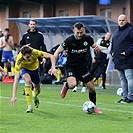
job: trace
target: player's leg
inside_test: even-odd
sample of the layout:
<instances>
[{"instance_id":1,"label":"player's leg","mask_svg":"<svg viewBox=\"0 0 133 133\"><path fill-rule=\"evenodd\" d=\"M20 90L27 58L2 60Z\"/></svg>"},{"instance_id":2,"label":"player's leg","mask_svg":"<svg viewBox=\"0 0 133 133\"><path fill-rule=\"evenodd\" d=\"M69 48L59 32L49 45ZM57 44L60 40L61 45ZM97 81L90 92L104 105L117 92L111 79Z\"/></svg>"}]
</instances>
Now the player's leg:
<instances>
[{"instance_id":1,"label":"player's leg","mask_svg":"<svg viewBox=\"0 0 133 133\"><path fill-rule=\"evenodd\" d=\"M66 94L68 90L69 89L73 89L77 84L76 78L72 76L67 78L67 82L65 82L62 88L61 93L61 97L64 98L65 98Z\"/></svg>"},{"instance_id":2,"label":"player's leg","mask_svg":"<svg viewBox=\"0 0 133 133\"><path fill-rule=\"evenodd\" d=\"M87 89L88 89L89 93L89 97L90 101L92 101L96 106L96 90L95 89L93 80L90 81L85 84ZM97 108L93 111L98 114L102 114L102 112Z\"/></svg>"},{"instance_id":3,"label":"player's leg","mask_svg":"<svg viewBox=\"0 0 133 133\"><path fill-rule=\"evenodd\" d=\"M37 70L31 71L30 72L31 81L32 81L34 89L33 90L33 94L32 92L33 96L34 102L36 108L38 108L39 104L39 98L37 96L39 95L40 91L40 80L38 68Z\"/></svg>"},{"instance_id":4,"label":"player's leg","mask_svg":"<svg viewBox=\"0 0 133 133\"><path fill-rule=\"evenodd\" d=\"M65 75L67 78L67 82L65 82L62 88L61 93L61 97L64 98L65 98L66 94L68 90L68 89L72 89L77 85L77 81L76 80L75 75L71 67L67 66L65 66L65 74L67 75Z\"/></svg>"},{"instance_id":5,"label":"player's leg","mask_svg":"<svg viewBox=\"0 0 133 133\"><path fill-rule=\"evenodd\" d=\"M8 72L7 64L8 60L8 55L7 51L3 51L2 56L2 61L4 65L4 70L7 74Z\"/></svg>"},{"instance_id":6,"label":"player's leg","mask_svg":"<svg viewBox=\"0 0 133 133\"><path fill-rule=\"evenodd\" d=\"M13 77L15 73L14 63L14 60L12 51L9 51L8 53L8 57L11 64L11 71Z\"/></svg>"},{"instance_id":7,"label":"player's leg","mask_svg":"<svg viewBox=\"0 0 133 133\"><path fill-rule=\"evenodd\" d=\"M60 68L57 68L58 72L57 76L56 77L57 81L56 79L55 84L58 84L60 82L62 73Z\"/></svg>"},{"instance_id":8,"label":"player's leg","mask_svg":"<svg viewBox=\"0 0 133 133\"><path fill-rule=\"evenodd\" d=\"M81 81L85 83L85 85L89 92L89 97L90 101L92 101L96 106L96 92L93 79L93 76L92 76L87 68L88 67L84 67L83 71L82 69L79 76L79 81L81 78ZM103 113L97 108L95 108L94 112L98 114L99 114Z\"/></svg>"},{"instance_id":9,"label":"player's leg","mask_svg":"<svg viewBox=\"0 0 133 133\"><path fill-rule=\"evenodd\" d=\"M95 89L93 80L90 81L86 83L85 83L87 90L88 88L89 93L89 97L90 101L92 101L96 106L96 90Z\"/></svg>"},{"instance_id":10,"label":"player's leg","mask_svg":"<svg viewBox=\"0 0 133 133\"><path fill-rule=\"evenodd\" d=\"M78 78L77 80L76 78L77 84L72 90L73 92L77 92L78 90L78 86L80 82L79 80L78 82Z\"/></svg>"},{"instance_id":11,"label":"player's leg","mask_svg":"<svg viewBox=\"0 0 133 133\"><path fill-rule=\"evenodd\" d=\"M40 84L34 84L34 89L32 94L33 94L34 103L36 108L38 108L39 104L39 98L37 96L39 95L40 91Z\"/></svg>"},{"instance_id":12,"label":"player's leg","mask_svg":"<svg viewBox=\"0 0 133 133\"><path fill-rule=\"evenodd\" d=\"M22 77L25 81L25 87L24 88L27 102L28 106L28 109L25 111L28 113L33 112L32 103L32 84L30 75L26 72L28 71L24 69L22 69Z\"/></svg>"},{"instance_id":13,"label":"player's leg","mask_svg":"<svg viewBox=\"0 0 133 133\"><path fill-rule=\"evenodd\" d=\"M4 70L7 74L8 72L8 67L6 66L8 66L6 61L5 63L4 61Z\"/></svg>"},{"instance_id":14,"label":"player's leg","mask_svg":"<svg viewBox=\"0 0 133 133\"><path fill-rule=\"evenodd\" d=\"M11 71L13 77L15 73L14 62L11 62Z\"/></svg>"},{"instance_id":15,"label":"player's leg","mask_svg":"<svg viewBox=\"0 0 133 133\"><path fill-rule=\"evenodd\" d=\"M102 88L105 89L106 89L106 84L105 86L106 80L106 71L108 63L108 60L106 60L106 61L103 68L102 77Z\"/></svg>"}]
</instances>

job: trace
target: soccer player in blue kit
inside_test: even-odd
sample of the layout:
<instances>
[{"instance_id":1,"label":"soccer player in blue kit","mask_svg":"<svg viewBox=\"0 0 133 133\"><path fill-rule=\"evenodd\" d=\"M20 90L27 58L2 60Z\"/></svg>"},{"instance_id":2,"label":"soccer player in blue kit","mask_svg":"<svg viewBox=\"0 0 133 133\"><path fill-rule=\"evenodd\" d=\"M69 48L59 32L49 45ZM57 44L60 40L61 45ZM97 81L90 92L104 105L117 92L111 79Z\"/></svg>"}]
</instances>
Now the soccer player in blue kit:
<instances>
[{"instance_id":1,"label":"soccer player in blue kit","mask_svg":"<svg viewBox=\"0 0 133 133\"><path fill-rule=\"evenodd\" d=\"M61 91L61 97L64 99L68 90L69 89L73 89L77 84L77 79L85 83L87 90L88 88L89 94L89 98L96 106L96 91L94 86L93 79L94 78L91 74L89 70L91 69L89 67L88 69L88 64L86 56L87 53L91 46L96 52L100 51L99 47L95 44L93 39L90 35L86 35L85 32L85 28L83 24L79 22L77 22L74 26L73 33L74 31L74 34L68 37L58 48L55 52L54 55L57 61L58 57L59 53L60 53L67 49L68 50L67 61L65 66L65 70L67 78L67 82L65 82ZM94 112L98 114L102 114L102 112L97 108L95 108Z\"/></svg>"}]
</instances>

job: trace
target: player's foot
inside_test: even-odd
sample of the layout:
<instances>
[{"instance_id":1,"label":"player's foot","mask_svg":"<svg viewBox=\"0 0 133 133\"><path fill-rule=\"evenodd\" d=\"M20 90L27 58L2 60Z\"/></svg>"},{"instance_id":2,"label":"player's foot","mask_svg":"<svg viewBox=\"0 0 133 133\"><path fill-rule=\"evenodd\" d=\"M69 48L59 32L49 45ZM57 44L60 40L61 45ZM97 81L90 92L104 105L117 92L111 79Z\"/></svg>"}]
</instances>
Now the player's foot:
<instances>
[{"instance_id":1,"label":"player's foot","mask_svg":"<svg viewBox=\"0 0 133 133\"><path fill-rule=\"evenodd\" d=\"M82 87L81 93L82 91L82 93L86 92L86 87Z\"/></svg>"},{"instance_id":2,"label":"player's foot","mask_svg":"<svg viewBox=\"0 0 133 133\"><path fill-rule=\"evenodd\" d=\"M38 97L34 97L34 99L35 107L38 108L39 106L39 98Z\"/></svg>"},{"instance_id":3,"label":"player's foot","mask_svg":"<svg viewBox=\"0 0 133 133\"><path fill-rule=\"evenodd\" d=\"M77 92L78 87L76 85L72 91L73 92Z\"/></svg>"},{"instance_id":4,"label":"player's foot","mask_svg":"<svg viewBox=\"0 0 133 133\"><path fill-rule=\"evenodd\" d=\"M27 111L26 109L26 113L32 113L33 111L32 105L31 107L28 107Z\"/></svg>"},{"instance_id":5,"label":"player's foot","mask_svg":"<svg viewBox=\"0 0 133 133\"><path fill-rule=\"evenodd\" d=\"M98 114L102 114L102 112L97 108L95 108L94 113Z\"/></svg>"},{"instance_id":6,"label":"player's foot","mask_svg":"<svg viewBox=\"0 0 133 133\"><path fill-rule=\"evenodd\" d=\"M61 93L61 97L64 98L65 98L68 88L66 86L66 82L65 82L62 88Z\"/></svg>"},{"instance_id":7,"label":"player's foot","mask_svg":"<svg viewBox=\"0 0 133 133\"><path fill-rule=\"evenodd\" d=\"M102 89L106 89L105 85L103 83L102 88Z\"/></svg>"}]
</instances>

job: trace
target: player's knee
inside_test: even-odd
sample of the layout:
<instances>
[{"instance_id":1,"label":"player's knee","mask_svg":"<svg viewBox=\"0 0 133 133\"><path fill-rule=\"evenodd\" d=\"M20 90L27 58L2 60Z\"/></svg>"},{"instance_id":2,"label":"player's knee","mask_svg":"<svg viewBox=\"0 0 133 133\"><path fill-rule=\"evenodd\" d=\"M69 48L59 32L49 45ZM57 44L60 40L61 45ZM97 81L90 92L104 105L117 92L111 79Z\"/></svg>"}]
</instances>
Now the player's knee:
<instances>
[{"instance_id":1,"label":"player's knee","mask_svg":"<svg viewBox=\"0 0 133 133\"><path fill-rule=\"evenodd\" d=\"M90 87L89 86L88 91L91 93L95 92L95 88L94 87Z\"/></svg>"},{"instance_id":2,"label":"player's knee","mask_svg":"<svg viewBox=\"0 0 133 133\"><path fill-rule=\"evenodd\" d=\"M73 89L77 84L76 83L72 83L72 82L68 84L69 88Z\"/></svg>"},{"instance_id":3,"label":"player's knee","mask_svg":"<svg viewBox=\"0 0 133 133\"><path fill-rule=\"evenodd\" d=\"M39 94L41 90L39 89L41 88L35 88L35 89L38 93Z\"/></svg>"},{"instance_id":4,"label":"player's knee","mask_svg":"<svg viewBox=\"0 0 133 133\"><path fill-rule=\"evenodd\" d=\"M4 63L4 67L7 67L7 63Z\"/></svg>"},{"instance_id":5,"label":"player's knee","mask_svg":"<svg viewBox=\"0 0 133 133\"><path fill-rule=\"evenodd\" d=\"M11 64L11 67L15 66L14 65L13 61Z\"/></svg>"},{"instance_id":6,"label":"player's knee","mask_svg":"<svg viewBox=\"0 0 133 133\"><path fill-rule=\"evenodd\" d=\"M32 84L31 79L27 78L25 80L26 84Z\"/></svg>"}]
</instances>

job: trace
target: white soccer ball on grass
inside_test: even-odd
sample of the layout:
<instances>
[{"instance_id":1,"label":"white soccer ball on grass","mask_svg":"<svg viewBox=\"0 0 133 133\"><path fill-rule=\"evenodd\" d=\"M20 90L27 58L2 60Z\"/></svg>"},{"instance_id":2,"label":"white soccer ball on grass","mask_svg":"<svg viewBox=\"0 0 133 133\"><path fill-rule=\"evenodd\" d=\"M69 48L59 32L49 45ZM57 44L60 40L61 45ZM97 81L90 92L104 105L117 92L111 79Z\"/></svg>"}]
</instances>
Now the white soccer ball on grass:
<instances>
[{"instance_id":1,"label":"white soccer ball on grass","mask_svg":"<svg viewBox=\"0 0 133 133\"><path fill-rule=\"evenodd\" d=\"M90 101L86 101L83 105L83 107L82 107L84 112L88 114L92 114L94 111L96 107L94 103Z\"/></svg>"}]
</instances>

